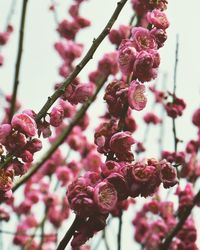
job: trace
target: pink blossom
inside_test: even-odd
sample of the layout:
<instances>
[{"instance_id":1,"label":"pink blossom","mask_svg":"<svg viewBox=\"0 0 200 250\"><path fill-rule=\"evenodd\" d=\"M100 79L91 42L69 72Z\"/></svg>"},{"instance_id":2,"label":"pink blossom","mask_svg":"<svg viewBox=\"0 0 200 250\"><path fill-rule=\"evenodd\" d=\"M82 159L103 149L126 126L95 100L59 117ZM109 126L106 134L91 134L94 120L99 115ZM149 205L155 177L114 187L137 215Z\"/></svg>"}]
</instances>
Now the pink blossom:
<instances>
[{"instance_id":1,"label":"pink blossom","mask_svg":"<svg viewBox=\"0 0 200 250\"><path fill-rule=\"evenodd\" d=\"M61 125L62 122L64 117L64 111L62 106L60 105L58 105L54 107L53 108L50 114L50 124L55 127L59 127L57 126Z\"/></svg>"},{"instance_id":2,"label":"pink blossom","mask_svg":"<svg viewBox=\"0 0 200 250\"><path fill-rule=\"evenodd\" d=\"M0 127L0 143L4 144L6 142L6 138L11 132L12 128L10 124L2 124Z\"/></svg>"},{"instance_id":3,"label":"pink blossom","mask_svg":"<svg viewBox=\"0 0 200 250\"><path fill-rule=\"evenodd\" d=\"M120 45L119 48L119 53L118 58L120 70L121 70L123 74L128 75L130 75L131 74L133 70L133 66L137 55L137 52L134 46L133 42L127 39L124 39Z\"/></svg>"},{"instance_id":4,"label":"pink blossom","mask_svg":"<svg viewBox=\"0 0 200 250\"><path fill-rule=\"evenodd\" d=\"M130 132L126 131L127 132L119 132L114 134L111 138L110 143L110 147L112 151L118 153L122 153L128 151L130 151L131 147L131 145L135 143L135 141L131 136Z\"/></svg>"},{"instance_id":5,"label":"pink blossom","mask_svg":"<svg viewBox=\"0 0 200 250\"><path fill-rule=\"evenodd\" d=\"M68 167L64 166L60 166L56 168L56 175L59 181L61 181L61 185L63 186L67 185L72 178L72 174L70 169Z\"/></svg>"},{"instance_id":6,"label":"pink blossom","mask_svg":"<svg viewBox=\"0 0 200 250\"><path fill-rule=\"evenodd\" d=\"M57 30L61 36L65 38L70 40L74 40L74 39L76 35L79 30L79 26L76 22L72 21L71 22L65 19L61 22L60 22L58 27Z\"/></svg>"},{"instance_id":7,"label":"pink blossom","mask_svg":"<svg viewBox=\"0 0 200 250\"><path fill-rule=\"evenodd\" d=\"M200 127L200 108L198 108L194 113L192 117L192 121L195 126Z\"/></svg>"},{"instance_id":8,"label":"pink blossom","mask_svg":"<svg viewBox=\"0 0 200 250\"><path fill-rule=\"evenodd\" d=\"M161 29L153 28L150 32L151 34L154 38L157 44L157 46L158 48L163 47L165 42L167 38L167 35L165 30Z\"/></svg>"},{"instance_id":9,"label":"pink blossom","mask_svg":"<svg viewBox=\"0 0 200 250\"><path fill-rule=\"evenodd\" d=\"M8 41L10 34L9 32L1 32L0 35L0 46L5 45Z\"/></svg>"},{"instance_id":10,"label":"pink blossom","mask_svg":"<svg viewBox=\"0 0 200 250\"><path fill-rule=\"evenodd\" d=\"M154 124L155 125L161 123L161 119L155 114L153 112L150 112L146 113L144 117L143 116L144 121L148 124Z\"/></svg>"},{"instance_id":11,"label":"pink blossom","mask_svg":"<svg viewBox=\"0 0 200 250\"><path fill-rule=\"evenodd\" d=\"M0 54L0 65L1 67L4 63L4 59L3 55Z\"/></svg>"},{"instance_id":12,"label":"pink blossom","mask_svg":"<svg viewBox=\"0 0 200 250\"><path fill-rule=\"evenodd\" d=\"M95 87L93 83L89 83L87 84L81 84L77 86L71 98L71 103L75 104L82 103L86 102L94 93Z\"/></svg>"},{"instance_id":13,"label":"pink blossom","mask_svg":"<svg viewBox=\"0 0 200 250\"><path fill-rule=\"evenodd\" d=\"M130 107L135 110L139 111L145 108L147 101L147 99L144 93L145 91L145 86L136 81L132 81L129 87L128 92L128 102Z\"/></svg>"},{"instance_id":14,"label":"pink blossom","mask_svg":"<svg viewBox=\"0 0 200 250\"><path fill-rule=\"evenodd\" d=\"M165 160L162 160L160 163L160 178L163 183L164 188L168 188L173 186L177 184L178 182L176 171L176 170L170 163Z\"/></svg>"},{"instance_id":15,"label":"pink blossom","mask_svg":"<svg viewBox=\"0 0 200 250\"><path fill-rule=\"evenodd\" d=\"M118 65L117 56L117 52L111 52L113 53L108 53L104 55L102 59L99 61L98 65L98 69L101 73L107 75L105 76L112 74L112 75L116 75L118 71Z\"/></svg>"},{"instance_id":16,"label":"pink blossom","mask_svg":"<svg viewBox=\"0 0 200 250\"><path fill-rule=\"evenodd\" d=\"M157 45L154 38L151 34L149 30L141 27L134 27L132 30L132 34L133 42L137 51L153 49L156 49L157 47Z\"/></svg>"},{"instance_id":17,"label":"pink blossom","mask_svg":"<svg viewBox=\"0 0 200 250\"><path fill-rule=\"evenodd\" d=\"M72 61L81 56L83 48L83 46L84 45L75 43L72 41L67 41L63 40L65 41L55 43L55 48L58 52L61 57L65 62L65 63L70 64Z\"/></svg>"},{"instance_id":18,"label":"pink blossom","mask_svg":"<svg viewBox=\"0 0 200 250\"><path fill-rule=\"evenodd\" d=\"M169 27L169 22L164 12L161 11L157 9L155 9L151 12L148 12L147 15L147 19L149 23L154 25L157 28L165 30L166 29Z\"/></svg>"},{"instance_id":19,"label":"pink blossom","mask_svg":"<svg viewBox=\"0 0 200 250\"><path fill-rule=\"evenodd\" d=\"M115 207L117 200L117 192L113 186L112 184L105 182L101 182L95 187L94 192L94 199L101 213L106 213L110 211Z\"/></svg>"},{"instance_id":20,"label":"pink blossom","mask_svg":"<svg viewBox=\"0 0 200 250\"><path fill-rule=\"evenodd\" d=\"M11 123L12 127L17 130L20 131L28 136L32 136L36 135L37 130L37 126L35 121L29 115L25 114L17 114L13 116Z\"/></svg>"},{"instance_id":21,"label":"pink blossom","mask_svg":"<svg viewBox=\"0 0 200 250\"><path fill-rule=\"evenodd\" d=\"M123 39L127 39L129 37L130 31L130 27L125 25L121 25L120 24L119 29L112 29L109 34L109 39L111 42L112 43L117 45L118 47Z\"/></svg>"}]
</instances>

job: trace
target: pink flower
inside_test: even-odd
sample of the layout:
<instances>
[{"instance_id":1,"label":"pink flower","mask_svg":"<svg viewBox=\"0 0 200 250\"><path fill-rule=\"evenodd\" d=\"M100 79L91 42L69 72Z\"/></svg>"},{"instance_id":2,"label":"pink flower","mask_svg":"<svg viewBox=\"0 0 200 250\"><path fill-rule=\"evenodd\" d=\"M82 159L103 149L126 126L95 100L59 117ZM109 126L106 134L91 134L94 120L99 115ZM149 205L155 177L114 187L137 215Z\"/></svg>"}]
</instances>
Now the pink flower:
<instances>
[{"instance_id":1,"label":"pink flower","mask_svg":"<svg viewBox=\"0 0 200 250\"><path fill-rule=\"evenodd\" d=\"M4 144L6 142L6 138L11 132L12 128L10 124L2 124L0 127L0 143Z\"/></svg>"},{"instance_id":2,"label":"pink flower","mask_svg":"<svg viewBox=\"0 0 200 250\"><path fill-rule=\"evenodd\" d=\"M119 52L118 59L120 70L121 70L123 74L127 75L131 75L130 74L133 70L134 61L135 61L137 54L137 52L132 41L128 40L129 39L124 39L120 45L119 48Z\"/></svg>"},{"instance_id":3,"label":"pink flower","mask_svg":"<svg viewBox=\"0 0 200 250\"><path fill-rule=\"evenodd\" d=\"M151 24L152 24L156 27L160 29L166 30L169 26L169 22L164 12L161 11L157 9L155 9L151 12L148 12L147 15L147 21Z\"/></svg>"},{"instance_id":4,"label":"pink flower","mask_svg":"<svg viewBox=\"0 0 200 250\"><path fill-rule=\"evenodd\" d=\"M133 42L135 46L135 47L138 51L152 49L156 49L157 47L157 45L154 38L151 34L149 30L145 28L140 27L136 27L132 29L132 34Z\"/></svg>"},{"instance_id":5,"label":"pink flower","mask_svg":"<svg viewBox=\"0 0 200 250\"><path fill-rule=\"evenodd\" d=\"M194 113L192 117L192 121L195 126L200 127L200 108L198 108Z\"/></svg>"},{"instance_id":6,"label":"pink flower","mask_svg":"<svg viewBox=\"0 0 200 250\"><path fill-rule=\"evenodd\" d=\"M112 173L113 173L117 172L120 168L120 164L115 161L110 160L108 161L107 161L103 164L101 165L101 169L103 176L107 177L108 176Z\"/></svg>"},{"instance_id":7,"label":"pink flower","mask_svg":"<svg viewBox=\"0 0 200 250\"><path fill-rule=\"evenodd\" d=\"M3 55L0 54L0 65L1 67L4 63L4 59Z\"/></svg>"},{"instance_id":8,"label":"pink flower","mask_svg":"<svg viewBox=\"0 0 200 250\"><path fill-rule=\"evenodd\" d=\"M104 55L102 59L100 60L98 65L98 69L102 74L106 75L106 76L110 74L115 75L118 73L118 65L117 56L117 52L111 52L113 53L108 53Z\"/></svg>"},{"instance_id":9,"label":"pink flower","mask_svg":"<svg viewBox=\"0 0 200 250\"><path fill-rule=\"evenodd\" d=\"M139 111L144 109L146 105L147 101L147 99L144 93L145 91L145 86L136 81L132 81L129 87L128 92L128 102L130 107L135 110Z\"/></svg>"},{"instance_id":10,"label":"pink flower","mask_svg":"<svg viewBox=\"0 0 200 250\"><path fill-rule=\"evenodd\" d=\"M72 173L70 169L68 167L64 166L60 166L56 168L56 175L59 181L61 181L61 185L64 186L72 179Z\"/></svg>"},{"instance_id":11,"label":"pink flower","mask_svg":"<svg viewBox=\"0 0 200 250\"><path fill-rule=\"evenodd\" d=\"M162 29L153 28L150 32L151 34L154 38L157 44L158 48L163 47L164 45L165 40L166 42L167 36L166 31Z\"/></svg>"},{"instance_id":12,"label":"pink flower","mask_svg":"<svg viewBox=\"0 0 200 250\"><path fill-rule=\"evenodd\" d=\"M111 42L112 43L117 45L118 46L119 46L123 38L124 39L125 39L129 37L130 31L130 27L125 25L120 25L119 29L118 30L116 29L112 29L109 34L109 39Z\"/></svg>"},{"instance_id":13,"label":"pink flower","mask_svg":"<svg viewBox=\"0 0 200 250\"><path fill-rule=\"evenodd\" d=\"M155 125L161 123L161 119L155 114L152 112L148 112L148 114L147 112L143 118L144 120L147 124L151 124L150 123Z\"/></svg>"},{"instance_id":14,"label":"pink flower","mask_svg":"<svg viewBox=\"0 0 200 250\"><path fill-rule=\"evenodd\" d=\"M93 83L89 83L87 84L81 84L76 87L75 91L72 96L71 99L71 103L75 104L87 102L86 101L94 94L95 86Z\"/></svg>"},{"instance_id":15,"label":"pink flower","mask_svg":"<svg viewBox=\"0 0 200 250\"><path fill-rule=\"evenodd\" d=\"M58 105L54 107L53 108L50 114L50 124L55 127L59 127L57 126L61 125L62 122L64 117L64 111L62 106L60 105Z\"/></svg>"},{"instance_id":16,"label":"pink flower","mask_svg":"<svg viewBox=\"0 0 200 250\"><path fill-rule=\"evenodd\" d=\"M131 133L127 131L125 132L120 132L116 133L111 137L110 142L110 147L113 152L118 153L125 153L131 149L131 145L135 143L135 140L131 137Z\"/></svg>"},{"instance_id":17,"label":"pink flower","mask_svg":"<svg viewBox=\"0 0 200 250\"><path fill-rule=\"evenodd\" d=\"M25 114L16 114L12 119L11 124L13 128L31 137L36 135L37 130L37 126L35 121L29 115Z\"/></svg>"},{"instance_id":18,"label":"pink flower","mask_svg":"<svg viewBox=\"0 0 200 250\"><path fill-rule=\"evenodd\" d=\"M67 41L63 40L65 41L55 43L55 48L58 52L61 57L65 62L65 63L70 64L72 61L81 56L83 48L82 44L78 44L73 42L74 41Z\"/></svg>"},{"instance_id":19,"label":"pink flower","mask_svg":"<svg viewBox=\"0 0 200 250\"><path fill-rule=\"evenodd\" d=\"M170 163L165 160L162 160L160 163L160 178L163 183L164 188L168 188L173 186L177 184L178 182L176 171L176 170Z\"/></svg>"},{"instance_id":20,"label":"pink flower","mask_svg":"<svg viewBox=\"0 0 200 250\"><path fill-rule=\"evenodd\" d=\"M12 183L13 177L13 171L7 171L3 169L0 169L0 190L4 192L6 192L10 190L11 190L11 189L13 185L13 181Z\"/></svg>"},{"instance_id":21,"label":"pink flower","mask_svg":"<svg viewBox=\"0 0 200 250\"><path fill-rule=\"evenodd\" d=\"M5 45L7 42L9 38L10 34L9 32L1 32L0 35L0 46Z\"/></svg>"},{"instance_id":22,"label":"pink flower","mask_svg":"<svg viewBox=\"0 0 200 250\"><path fill-rule=\"evenodd\" d=\"M106 213L112 210L115 206L117 202L117 192L115 188L114 188L112 184L105 182L99 182L101 183L97 184L94 190L94 200L98 206L99 209L101 213Z\"/></svg>"},{"instance_id":23,"label":"pink flower","mask_svg":"<svg viewBox=\"0 0 200 250\"><path fill-rule=\"evenodd\" d=\"M58 27L57 30L61 36L67 39L72 40L74 39L76 35L80 28L78 24L77 23L73 21L69 22L69 21L65 19L61 22L60 22Z\"/></svg>"}]
</instances>

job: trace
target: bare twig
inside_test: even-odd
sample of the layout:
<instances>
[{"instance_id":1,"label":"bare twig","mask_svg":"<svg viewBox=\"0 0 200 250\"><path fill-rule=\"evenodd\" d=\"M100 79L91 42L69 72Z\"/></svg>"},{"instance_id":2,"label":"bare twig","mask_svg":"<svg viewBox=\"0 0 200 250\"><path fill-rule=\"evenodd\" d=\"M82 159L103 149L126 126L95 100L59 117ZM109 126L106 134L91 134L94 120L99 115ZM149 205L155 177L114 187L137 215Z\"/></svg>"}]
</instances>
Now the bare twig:
<instances>
[{"instance_id":1,"label":"bare twig","mask_svg":"<svg viewBox=\"0 0 200 250\"><path fill-rule=\"evenodd\" d=\"M164 241L162 246L162 250L166 250L169 249L170 243L171 245L172 240L178 233L181 229L187 219L191 213L192 210L196 204L200 199L200 189L199 191L196 195L193 200L193 204L189 206L186 207L180 214L179 219L180 217L179 221L172 231L168 234Z\"/></svg>"},{"instance_id":2,"label":"bare twig","mask_svg":"<svg viewBox=\"0 0 200 250\"><path fill-rule=\"evenodd\" d=\"M38 163L37 163L29 170L27 174L22 177L17 184L16 183L12 190L13 192L15 191L30 178L35 174L44 163L47 159L49 159L56 150L66 139L68 135L69 135L73 128L81 119L85 114L88 109L92 103L96 98L96 97L103 86L107 78L108 77L103 77L99 82L95 93L82 107L77 113L73 120L71 122L68 126L68 127L63 130L61 134L58 138L52 145L50 148Z\"/></svg>"},{"instance_id":3,"label":"bare twig","mask_svg":"<svg viewBox=\"0 0 200 250\"><path fill-rule=\"evenodd\" d=\"M173 94L173 103L175 100L176 93L177 81L177 73L178 59L179 43L179 38L177 34L176 46L175 59L174 73L174 77L173 81L174 79ZM172 118L172 127L174 139L174 151L177 152L178 141L179 141L177 137L176 125L175 118Z\"/></svg>"},{"instance_id":4,"label":"bare twig","mask_svg":"<svg viewBox=\"0 0 200 250\"><path fill-rule=\"evenodd\" d=\"M101 43L108 34L113 25L117 19L122 9L128 0L121 0L121 1L117 3L117 6L113 14L107 24L103 30L97 38L93 40L93 44L92 45L88 51L85 56L66 79L63 83L62 86L55 91L52 96L48 97L48 99L42 108L38 113L36 117L36 121L38 122L42 118L45 116L48 110L53 104L65 91L68 86L76 77L89 61L92 59L95 52Z\"/></svg>"},{"instance_id":5,"label":"bare twig","mask_svg":"<svg viewBox=\"0 0 200 250\"><path fill-rule=\"evenodd\" d=\"M25 21L27 6L28 0L24 0L23 2L21 18L20 30L19 41L17 57L15 71L14 82L12 94L11 106L9 116L9 120L10 122L12 118L15 111L15 107L16 103L17 93L19 82L19 77L21 62L22 55L23 49L24 33Z\"/></svg>"},{"instance_id":6,"label":"bare twig","mask_svg":"<svg viewBox=\"0 0 200 250\"><path fill-rule=\"evenodd\" d=\"M77 216L76 216L71 226L64 236L62 240L60 242L57 248L55 249L58 250L64 250L67 245L72 237L75 231L79 225L82 221L82 219Z\"/></svg>"},{"instance_id":7,"label":"bare twig","mask_svg":"<svg viewBox=\"0 0 200 250\"><path fill-rule=\"evenodd\" d=\"M119 224L118 233L117 240L118 246L118 250L121 250L121 240L122 226L122 213L119 217Z\"/></svg>"}]
</instances>

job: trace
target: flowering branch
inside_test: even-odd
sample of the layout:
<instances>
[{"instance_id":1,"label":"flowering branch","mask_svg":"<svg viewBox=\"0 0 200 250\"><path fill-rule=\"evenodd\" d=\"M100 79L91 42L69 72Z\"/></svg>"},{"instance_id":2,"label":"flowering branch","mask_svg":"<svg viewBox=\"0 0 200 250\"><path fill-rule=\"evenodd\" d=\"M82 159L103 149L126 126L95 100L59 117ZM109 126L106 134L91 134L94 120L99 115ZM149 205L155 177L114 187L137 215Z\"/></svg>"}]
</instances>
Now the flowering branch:
<instances>
[{"instance_id":1,"label":"flowering branch","mask_svg":"<svg viewBox=\"0 0 200 250\"><path fill-rule=\"evenodd\" d=\"M67 245L69 242L74 233L78 226L82 221L82 219L77 216L76 216L71 226L64 236L62 240L60 242L56 250L64 250Z\"/></svg>"},{"instance_id":2,"label":"flowering branch","mask_svg":"<svg viewBox=\"0 0 200 250\"><path fill-rule=\"evenodd\" d=\"M99 92L103 86L106 81L107 77L105 76L99 80L97 88L95 93L81 108L77 113L76 115L67 128L63 130L63 131L56 141L55 141L47 152L41 160L30 169L28 173L21 178L17 184L16 183L12 190L13 192L15 191L30 178L33 176L44 163L56 150L66 139L68 135L69 135L73 128L80 120L84 115L90 106L96 98Z\"/></svg>"},{"instance_id":3,"label":"flowering branch","mask_svg":"<svg viewBox=\"0 0 200 250\"><path fill-rule=\"evenodd\" d=\"M23 49L24 33L25 21L27 6L28 0L24 0L23 3L21 18L20 30L19 41L18 51L16 64L15 71L14 82L12 96L10 113L9 114L9 120L11 123L11 120L15 111L15 107L16 101L17 93L19 82L19 77L21 62L22 55Z\"/></svg>"},{"instance_id":4,"label":"flowering branch","mask_svg":"<svg viewBox=\"0 0 200 250\"><path fill-rule=\"evenodd\" d=\"M93 44L92 45L81 62L80 62L66 79L63 83L62 86L55 91L52 96L48 97L48 99L42 108L39 112L36 117L37 122L46 115L46 113L48 110L52 105L65 91L68 86L75 78L89 61L92 59L95 52L101 43L108 34L113 25L117 19L121 11L125 4L126 4L127 0L121 0L121 1L117 3L117 6L113 14L107 24L103 30L97 38L93 40Z\"/></svg>"},{"instance_id":5,"label":"flowering branch","mask_svg":"<svg viewBox=\"0 0 200 250\"><path fill-rule=\"evenodd\" d=\"M170 243L171 245L172 240L178 233L181 229L187 219L191 213L192 210L196 204L200 199L200 189L194 198L192 204L187 206L182 212L179 216L180 217L179 221L172 231L171 231L165 239L162 246L162 249L165 250L169 249Z\"/></svg>"},{"instance_id":6,"label":"flowering branch","mask_svg":"<svg viewBox=\"0 0 200 250\"><path fill-rule=\"evenodd\" d=\"M173 94L173 102L175 101L176 89L177 78L177 74L178 58L179 45L178 34L177 36L176 46L175 59L174 73L174 77L173 81L174 79ZM175 118L172 118L173 133L174 137L174 151L177 152L177 145L179 140L178 140L176 131L176 127Z\"/></svg>"}]
</instances>

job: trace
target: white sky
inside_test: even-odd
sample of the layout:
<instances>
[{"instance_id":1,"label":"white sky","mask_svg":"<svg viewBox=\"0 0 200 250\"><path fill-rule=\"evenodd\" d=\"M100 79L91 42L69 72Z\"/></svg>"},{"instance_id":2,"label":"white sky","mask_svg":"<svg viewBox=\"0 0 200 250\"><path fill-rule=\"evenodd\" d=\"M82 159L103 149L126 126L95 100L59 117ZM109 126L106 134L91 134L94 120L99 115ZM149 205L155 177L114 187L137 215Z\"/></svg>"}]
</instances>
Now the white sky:
<instances>
[{"instance_id":1,"label":"white sky","mask_svg":"<svg viewBox=\"0 0 200 250\"><path fill-rule=\"evenodd\" d=\"M172 89L173 83L172 79L173 73L176 38L178 32L180 39L180 46L177 85L177 94L181 97L185 99L188 105L183 118L179 119L178 124L178 134L181 139L186 140L195 135L196 130L192 128L190 122L192 113L200 103L200 78L199 80L200 66L199 62L200 54L200 33L199 29L200 17L199 13L200 7L200 0L192 0L188 1L184 0L169 0L169 7L167 12L171 25L168 31L168 39L165 46L161 51L161 60L162 62L160 71L169 73L168 89ZM25 108L32 108L37 112L41 107L52 92L54 83L59 80L57 73L57 68L61 62L59 58L52 48L54 43L58 38L57 33L55 31L56 27L52 13L48 11L48 7L51 1L43 0L29 0L28 7L28 15L26 20L25 41L22 66L20 76L19 97ZM78 37L78 41L86 44L87 49L91 44L93 38L96 37L105 25L116 5L116 0L91 0L84 4L82 11L82 15L90 18L95 25L81 33ZM2 51L5 56L5 66L0 69L0 89L7 93L11 93L13 81L13 69L16 59L16 48L18 36L18 31L22 0L17 0L16 10L12 20L15 30L8 45ZM101 58L104 52L109 51L109 44L106 39L97 51L94 58L80 74L83 80L87 81L87 72L95 69L98 58ZM0 0L0 32L4 27L4 22L10 6L11 0ZM115 26L117 27L119 23L126 23L129 21L132 11L128 3L122 12L118 21ZM72 1L57 0L58 6L58 15L60 21L66 14L66 7ZM97 107L90 109L90 114L95 114L94 124L91 126L94 127L100 122L96 118L98 114L102 114L103 107L102 106L103 100L101 99ZM123 243L124 249L131 244L132 233L131 229L124 230L123 239ZM172 148L172 141L170 124L166 125L167 132L165 138L165 145L168 149ZM151 147L149 154L155 154L158 152ZM127 239L127 230L130 231ZM143 130L140 133L142 137Z\"/></svg>"}]
</instances>

